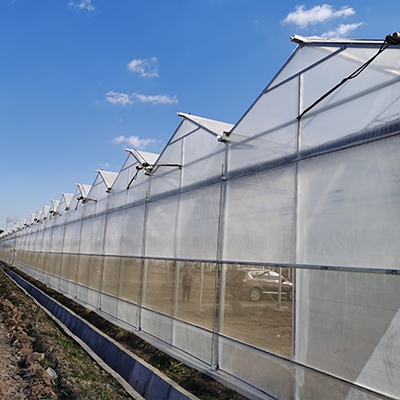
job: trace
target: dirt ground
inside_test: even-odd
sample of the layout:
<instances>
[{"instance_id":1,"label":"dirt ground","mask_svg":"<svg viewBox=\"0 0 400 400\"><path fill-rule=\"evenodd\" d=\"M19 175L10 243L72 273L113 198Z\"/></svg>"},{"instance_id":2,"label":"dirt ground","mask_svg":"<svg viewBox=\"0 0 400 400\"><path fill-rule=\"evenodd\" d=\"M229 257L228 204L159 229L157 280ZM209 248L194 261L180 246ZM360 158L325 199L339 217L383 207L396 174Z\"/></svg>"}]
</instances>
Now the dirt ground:
<instances>
[{"instance_id":1,"label":"dirt ground","mask_svg":"<svg viewBox=\"0 0 400 400\"><path fill-rule=\"evenodd\" d=\"M87 353L64 333L46 314L7 277L1 269L0 277L0 398L6 400L44 399L109 400L119 399L126 400L131 398L115 380L95 363Z\"/></svg>"},{"instance_id":2,"label":"dirt ground","mask_svg":"<svg viewBox=\"0 0 400 400\"><path fill-rule=\"evenodd\" d=\"M82 348L74 342L28 297L14 285L10 279L1 270L0 280L0 398L8 400L42 399L111 400L118 399L123 400L131 398L116 381L96 364ZM133 334L116 327L95 314L37 282L38 286L114 339L168 376L190 392L201 399L242 400L246 398L207 376L166 355ZM57 377L50 378L51 372L55 372Z\"/></svg>"}]
</instances>

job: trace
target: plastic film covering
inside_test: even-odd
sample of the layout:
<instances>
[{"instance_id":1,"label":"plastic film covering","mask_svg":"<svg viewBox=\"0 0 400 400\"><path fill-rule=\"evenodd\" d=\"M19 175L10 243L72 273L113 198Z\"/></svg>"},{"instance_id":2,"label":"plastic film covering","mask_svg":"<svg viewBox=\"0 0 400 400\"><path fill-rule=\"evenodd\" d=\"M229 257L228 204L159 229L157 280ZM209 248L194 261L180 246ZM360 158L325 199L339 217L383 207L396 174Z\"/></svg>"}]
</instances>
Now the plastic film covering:
<instances>
[{"instance_id":1,"label":"plastic film covering","mask_svg":"<svg viewBox=\"0 0 400 400\"><path fill-rule=\"evenodd\" d=\"M335 45L335 47L319 46L313 47L303 47L300 51L296 50L293 55L293 56L277 75L271 82L268 86L269 89L300 73L304 70L309 68L317 63L321 62L328 57L332 56L332 54L339 51Z\"/></svg>"},{"instance_id":2,"label":"plastic film covering","mask_svg":"<svg viewBox=\"0 0 400 400\"><path fill-rule=\"evenodd\" d=\"M395 137L353 148L304 161L299 164L299 186L302 192L299 198L298 231L298 248L297 259L300 264L355 266L362 268L397 269L400 249L397 245L397 239L400 228L400 186L398 166L400 161L400 137Z\"/></svg>"},{"instance_id":3,"label":"plastic film covering","mask_svg":"<svg viewBox=\"0 0 400 400\"><path fill-rule=\"evenodd\" d=\"M156 336L162 340L167 343L172 343L172 329L173 323L170 317L146 308L142 308L141 313L141 327L144 331Z\"/></svg>"},{"instance_id":4,"label":"plastic film covering","mask_svg":"<svg viewBox=\"0 0 400 400\"><path fill-rule=\"evenodd\" d=\"M52 230L52 243L51 250L54 252L61 252L63 249L64 225L55 225Z\"/></svg>"},{"instance_id":5,"label":"plastic film covering","mask_svg":"<svg viewBox=\"0 0 400 400\"><path fill-rule=\"evenodd\" d=\"M107 219L107 225L105 235L105 254L109 255L113 255L140 256L142 253L143 229L144 210L146 206L142 205L125 209L108 214Z\"/></svg>"},{"instance_id":6,"label":"plastic film covering","mask_svg":"<svg viewBox=\"0 0 400 400\"><path fill-rule=\"evenodd\" d=\"M140 300L139 297L141 281L142 281L142 260L133 258L122 258L123 263L122 264L121 276L119 292L119 296L120 298L129 302L138 304Z\"/></svg>"},{"instance_id":7,"label":"plastic film covering","mask_svg":"<svg viewBox=\"0 0 400 400\"><path fill-rule=\"evenodd\" d=\"M114 182L109 199L109 209L114 209L129 204L137 202L143 202L149 189L150 180L144 175L143 171L139 171L135 168L140 165L135 157L130 152L123 167Z\"/></svg>"},{"instance_id":8,"label":"plastic film covering","mask_svg":"<svg viewBox=\"0 0 400 400\"><path fill-rule=\"evenodd\" d=\"M296 360L309 365L319 370L327 371L345 379L384 393L389 393L397 399L400 395L400 390L394 377L400 351L400 345L396 339L400 326L400 307L399 276L366 273L323 271L297 270L296 281L298 295L296 305L297 311Z\"/></svg>"},{"instance_id":9,"label":"plastic film covering","mask_svg":"<svg viewBox=\"0 0 400 400\"><path fill-rule=\"evenodd\" d=\"M127 158L112 186L112 192L117 193L125 190L136 171L135 170L135 166L139 164L137 160L130 152Z\"/></svg>"},{"instance_id":10,"label":"plastic film covering","mask_svg":"<svg viewBox=\"0 0 400 400\"><path fill-rule=\"evenodd\" d=\"M172 341L174 345L181 350L194 356L208 364L211 364L212 360L213 336L209 330L199 328L193 325L189 325L178 320L174 321L173 330L173 337Z\"/></svg>"},{"instance_id":11,"label":"plastic film covering","mask_svg":"<svg viewBox=\"0 0 400 400\"><path fill-rule=\"evenodd\" d=\"M97 254L103 254L104 241L105 221L106 217L103 215L88 219L82 224L81 242L80 253Z\"/></svg>"},{"instance_id":12,"label":"plastic film covering","mask_svg":"<svg viewBox=\"0 0 400 400\"><path fill-rule=\"evenodd\" d=\"M180 195L178 206L178 213L176 237L176 247L180 258L203 259L215 259L217 251L220 192L214 186L197 191L188 192Z\"/></svg>"},{"instance_id":13,"label":"plastic film covering","mask_svg":"<svg viewBox=\"0 0 400 400\"><path fill-rule=\"evenodd\" d=\"M170 145L160 157L160 158L157 162L160 166L154 174L151 183L151 191L153 197L167 192L175 191L181 187L181 170L177 167L172 165L182 165L182 142L178 141ZM163 166L166 164L171 164L171 166Z\"/></svg>"},{"instance_id":14,"label":"plastic film covering","mask_svg":"<svg viewBox=\"0 0 400 400\"><path fill-rule=\"evenodd\" d=\"M266 133L275 128L275 129L294 121L298 114L299 108L299 79L293 79L288 81L285 85L278 86L261 95L257 101L253 105L242 120L234 127L230 135L230 140L240 141L242 137L253 137L262 133ZM276 140L280 140L277 136Z\"/></svg>"},{"instance_id":15,"label":"plastic film covering","mask_svg":"<svg viewBox=\"0 0 400 400\"><path fill-rule=\"evenodd\" d=\"M146 245L145 254L150 257L166 257L164 258L176 257L176 237L178 230L178 205L179 195L177 195L148 203L148 213L146 223L145 241Z\"/></svg>"},{"instance_id":16,"label":"plastic film covering","mask_svg":"<svg viewBox=\"0 0 400 400\"><path fill-rule=\"evenodd\" d=\"M398 120L400 116L400 111L399 103L400 99L399 92L400 87L399 76L389 72L385 69L378 71L368 69L356 79L364 79L366 83L360 86L358 82L350 81L340 88L323 102L318 105L311 111L309 116L305 115L302 126L301 151L309 151L313 148L342 138L342 144L346 144L346 137L364 134L366 139L379 133L376 129L389 123ZM330 71L338 71L338 60L331 59L329 63L320 67ZM319 98L324 92L320 91L312 95L308 93L308 99L303 102L307 106ZM305 84L309 86L314 79L313 69L305 74L304 78ZM331 84L325 87L334 86L334 80L330 80ZM353 62L348 61L349 65L354 68ZM355 89L360 92L355 96ZM377 115L377 109L381 110Z\"/></svg>"},{"instance_id":17,"label":"plastic film covering","mask_svg":"<svg viewBox=\"0 0 400 400\"><path fill-rule=\"evenodd\" d=\"M149 189L150 181L146 175L142 171L132 183L127 193L126 204L135 204L144 202L146 198L146 194L148 193Z\"/></svg>"},{"instance_id":18,"label":"plastic film covering","mask_svg":"<svg viewBox=\"0 0 400 400\"><path fill-rule=\"evenodd\" d=\"M178 256L183 258L192 257L204 259L215 259L218 228L219 204L220 192L213 187L193 192L189 192L149 203L148 217L146 227L146 255L152 257L162 257L169 258Z\"/></svg>"},{"instance_id":19,"label":"plastic film covering","mask_svg":"<svg viewBox=\"0 0 400 400\"><path fill-rule=\"evenodd\" d=\"M174 316L182 320L209 330L213 330L216 309L215 300L217 285L216 265L211 263L185 262L176 262L174 282L175 288L178 288L175 293L174 312ZM193 280L193 284L190 293L190 299L187 301L183 301L183 281L186 271L190 271ZM211 360L206 351L203 355L196 354L204 360ZM208 335L208 333L202 332L201 335ZM183 331L178 334L182 335Z\"/></svg>"},{"instance_id":20,"label":"plastic film covering","mask_svg":"<svg viewBox=\"0 0 400 400\"><path fill-rule=\"evenodd\" d=\"M48 228L43 227L43 235L42 248L41 250L45 252L50 252L52 248L52 230Z\"/></svg>"},{"instance_id":21,"label":"plastic film covering","mask_svg":"<svg viewBox=\"0 0 400 400\"><path fill-rule=\"evenodd\" d=\"M182 186L184 187L196 185L205 184L211 179L219 178L221 174L223 164L225 164L225 146L216 140L216 136L205 130L200 128L184 138L183 143L184 148L188 150L185 153L184 163L185 167L183 171L183 179ZM201 170L201 174L199 177L199 170ZM197 145L201 142L201 146Z\"/></svg>"},{"instance_id":22,"label":"plastic film covering","mask_svg":"<svg viewBox=\"0 0 400 400\"><path fill-rule=\"evenodd\" d=\"M75 253L79 252L79 245L81 238L81 223L79 222L74 222L76 223L72 223L66 224L64 234L64 240L63 251L67 253Z\"/></svg>"},{"instance_id":23,"label":"plastic film covering","mask_svg":"<svg viewBox=\"0 0 400 400\"><path fill-rule=\"evenodd\" d=\"M104 260L103 272L102 283L102 292L109 294L113 296L118 297L120 290L120 284L121 270L123 263L123 258L117 258L105 257ZM116 315L116 312L113 314Z\"/></svg>"},{"instance_id":24,"label":"plastic film covering","mask_svg":"<svg viewBox=\"0 0 400 400\"><path fill-rule=\"evenodd\" d=\"M254 137L246 139L236 135L232 135L229 156L229 176L241 175L252 170L261 170L285 164L295 159L297 154L298 126L297 122L294 122L281 128L265 133L262 132Z\"/></svg>"},{"instance_id":25,"label":"plastic film covering","mask_svg":"<svg viewBox=\"0 0 400 400\"><path fill-rule=\"evenodd\" d=\"M254 175L244 179L238 178L228 182L224 217L226 221L223 242L225 260L274 262L279 263L289 263L294 262L295 246L295 195L294 186L296 169L294 165L290 165Z\"/></svg>"},{"instance_id":26,"label":"plastic film covering","mask_svg":"<svg viewBox=\"0 0 400 400\"><path fill-rule=\"evenodd\" d=\"M187 119L183 119L176 130L170 141L170 143L174 143L173 142L182 138L200 128L199 127L199 126L191 121Z\"/></svg>"},{"instance_id":27,"label":"plastic film covering","mask_svg":"<svg viewBox=\"0 0 400 400\"><path fill-rule=\"evenodd\" d=\"M119 299L118 303L117 320L122 322L122 327L129 330L133 328L138 328L138 318L139 313L138 311L139 307L131 303ZM123 325L127 323L127 327Z\"/></svg>"}]
</instances>

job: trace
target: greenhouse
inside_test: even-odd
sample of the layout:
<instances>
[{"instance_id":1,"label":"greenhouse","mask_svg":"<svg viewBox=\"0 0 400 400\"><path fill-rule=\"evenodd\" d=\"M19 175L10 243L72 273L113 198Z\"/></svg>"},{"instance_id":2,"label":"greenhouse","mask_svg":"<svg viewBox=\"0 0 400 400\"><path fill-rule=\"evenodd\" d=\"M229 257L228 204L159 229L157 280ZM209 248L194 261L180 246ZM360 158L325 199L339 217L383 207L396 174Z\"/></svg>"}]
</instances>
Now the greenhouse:
<instances>
[{"instance_id":1,"label":"greenhouse","mask_svg":"<svg viewBox=\"0 0 400 400\"><path fill-rule=\"evenodd\" d=\"M400 276L398 240L400 229L400 41L395 33L384 40L322 39L318 37L291 37L297 46L293 54L238 122L231 124L179 112L182 119L160 155L127 148L127 159L118 173L97 171L93 184L77 184L74 194L63 193L60 200L55 200L0 235L0 258L159 347L164 351L227 384L253 399L367 399L400 398ZM189 298L183 299L185 273L191 275Z\"/></svg>"}]
</instances>

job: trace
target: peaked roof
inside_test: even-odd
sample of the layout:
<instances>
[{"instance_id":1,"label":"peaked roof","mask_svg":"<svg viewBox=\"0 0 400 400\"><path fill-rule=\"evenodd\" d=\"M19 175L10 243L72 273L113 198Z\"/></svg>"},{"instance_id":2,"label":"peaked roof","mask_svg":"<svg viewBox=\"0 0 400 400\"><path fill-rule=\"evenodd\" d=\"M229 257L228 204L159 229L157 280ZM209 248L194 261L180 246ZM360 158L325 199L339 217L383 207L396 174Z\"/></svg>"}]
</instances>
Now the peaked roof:
<instances>
[{"instance_id":1,"label":"peaked roof","mask_svg":"<svg viewBox=\"0 0 400 400\"><path fill-rule=\"evenodd\" d=\"M87 197L89 192L92 185L77 183L76 185L78 188L82 197L86 198Z\"/></svg>"},{"instance_id":2,"label":"peaked roof","mask_svg":"<svg viewBox=\"0 0 400 400\"><path fill-rule=\"evenodd\" d=\"M367 44L378 45L382 44L383 40L360 39L342 38L323 38L318 36L314 36L304 37L300 35L293 35L290 40L298 44L338 44L336 45L345 44Z\"/></svg>"},{"instance_id":3,"label":"peaked roof","mask_svg":"<svg viewBox=\"0 0 400 400\"><path fill-rule=\"evenodd\" d=\"M52 211L56 210L60 202L60 200L56 200L52 199L51 201L52 205L51 210L54 210Z\"/></svg>"},{"instance_id":4,"label":"peaked roof","mask_svg":"<svg viewBox=\"0 0 400 400\"><path fill-rule=\"evenodd\" d=\"M107 188L107 189L111 189L112 186L114 182L118 175L118 173L114 172L105 171L101 170L96 170L103 180Z\"/></svg>"},{"instance_id":5,"label":"peaked roof","mask_svg":"<svg viewBox=\"0 0 400 400\"><path fill-rule=\"evenodd\" d=\"M159 154L141 151L134 149L126 149L124 150L132 154L141 165L154 165L159 157Z\"/></svg>"},{"instance_id":6,"label":"peaked roof","mask_svg":"<svg viewBox=\"0 0 400 400\"><path fill-rule=\"evenodd\" d=\"M70 201L71 202L74 195L70 193L61 193L62 197L64 200L67 207L70 205Z\"/></svg>"},{"instance_id":7,"label":"peaked roof","mask_svg":"<svg viewBox=\"0 0 400 400\"><path fill-rule=\"evenodd\" d=\"M220 136L225 132L229 132L232 128L234 125L232 124L214 120L201 117L190 114L179 112L177 115L190 120L198 125L199 125L214 133L219 136Z\"/></svg>"}]
</instances>

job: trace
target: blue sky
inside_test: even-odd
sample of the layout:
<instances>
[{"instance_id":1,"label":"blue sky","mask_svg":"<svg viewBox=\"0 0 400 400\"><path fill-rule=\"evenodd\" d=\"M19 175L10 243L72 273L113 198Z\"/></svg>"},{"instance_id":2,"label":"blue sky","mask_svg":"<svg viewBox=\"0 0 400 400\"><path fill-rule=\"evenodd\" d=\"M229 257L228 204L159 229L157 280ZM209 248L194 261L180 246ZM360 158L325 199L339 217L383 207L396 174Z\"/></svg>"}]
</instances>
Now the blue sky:
<instances>
[{"instance_id":1,"label":"blue sky","mask_svg":"<svg viewBox=\"0 0 400 400\"><path fill-rule=\"evenodd\" d=\"M291 35L384 39L386 35L400 29L399 9L378 1L314 2L248 0L0 0L0 147L1 151L0 228L5 229L7 218L22 219L61 196L61 192L74 193L77 183L93 184L96 169L118 172L127 157L124 148L134 148L160 153L181 120L176 112L183 112L231 123L237 122L291 54L296 46L289 39Z\"/></svg>"}]
</instances>

